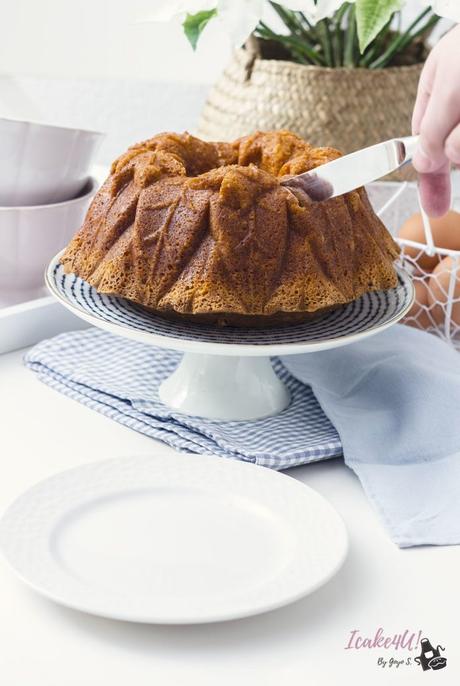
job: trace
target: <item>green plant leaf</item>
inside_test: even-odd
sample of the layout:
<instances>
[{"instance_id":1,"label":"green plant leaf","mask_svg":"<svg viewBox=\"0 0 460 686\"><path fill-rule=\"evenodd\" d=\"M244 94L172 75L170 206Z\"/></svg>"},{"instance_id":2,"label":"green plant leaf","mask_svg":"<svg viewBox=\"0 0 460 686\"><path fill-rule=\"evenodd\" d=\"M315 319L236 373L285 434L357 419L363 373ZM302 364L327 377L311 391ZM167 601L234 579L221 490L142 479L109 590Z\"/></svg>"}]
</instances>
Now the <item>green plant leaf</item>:
<instances>
[{"instance_id":1,"label":"green plant leaf","mask_svg":"<svg viewBox=\"0 0 460 686\"><path fill-rule=\"evenodd\" d=\"M183 23L183 27L185 34L193 48L195 51L198 40L202 32L208 23L217 13L216 7L213 9L200 11L194 14L187 14Z\"/></svg>"},{"instance_id":2,"label":"green plant leaf","mask_svg":"<svg viewBox=\"0 0 460 686\"><path fill-rule=\"evenodd\" d=\"M392 14L400 9L402 5L402 0L356 0L356 18L360 51L362 55L365 50L391 18Z\"/></svg>"}]
</instances>

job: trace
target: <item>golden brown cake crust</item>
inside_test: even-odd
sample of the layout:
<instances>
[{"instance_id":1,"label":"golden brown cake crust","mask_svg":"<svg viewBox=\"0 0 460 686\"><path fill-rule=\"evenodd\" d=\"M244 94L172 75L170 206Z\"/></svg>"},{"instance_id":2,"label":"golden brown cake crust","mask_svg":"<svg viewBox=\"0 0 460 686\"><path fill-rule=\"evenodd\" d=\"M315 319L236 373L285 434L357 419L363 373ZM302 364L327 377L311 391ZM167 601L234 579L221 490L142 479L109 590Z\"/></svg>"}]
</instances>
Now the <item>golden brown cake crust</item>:
<instances>
[{"instance_id":1,"label":"golden brown cake crust","mask_svg":"<svg viewBox=\"0 0 460 686\"><path fill-rule=\"evenodd\" d=\"M164 133L132 147L112 165L111 173L93 201L81 230L70 243L61 259L67 272L74 272L101 292L120 295L158 312L190 316L201 315L210 320L240 324L260 323L260 317L266 317L269 324L299 320L299 313L313 313L351 301L367 291L394 287L397 281L393 261L398 254L397 245L373 211L363 188L330 200L301 207L296 197L278 183L284 176L304 172L341 155L333 148L314 148L289 131L259 132L231 143L207 143L187 134Z\"/></svg>"}]
</instances>

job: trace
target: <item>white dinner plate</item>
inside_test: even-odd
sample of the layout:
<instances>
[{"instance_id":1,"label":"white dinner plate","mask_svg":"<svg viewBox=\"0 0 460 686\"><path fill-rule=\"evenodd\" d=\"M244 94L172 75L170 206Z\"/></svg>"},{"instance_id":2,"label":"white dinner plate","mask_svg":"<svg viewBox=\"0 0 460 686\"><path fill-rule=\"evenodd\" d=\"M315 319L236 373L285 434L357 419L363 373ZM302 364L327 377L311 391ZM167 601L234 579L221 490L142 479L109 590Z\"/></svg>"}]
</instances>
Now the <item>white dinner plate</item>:
<instances>
[{"instance_id":1,"label":"white dinner plate","mask_svg":"<svg viewBox=\"0 0 460 686\"><path fill-rule=\"evenodd\" d=\"M46 479L19 497L7 510L0 523L0 547L16 573L36 591L61 604L90 613L116 619L150 623L187 624L227 620L256 614L283 606L317 589L338 571L347 553L346 526L331 505L313 490L293 478L259 466L213 456L171 455L120 458L87 464Z\"/></svg>"}]
</instances>

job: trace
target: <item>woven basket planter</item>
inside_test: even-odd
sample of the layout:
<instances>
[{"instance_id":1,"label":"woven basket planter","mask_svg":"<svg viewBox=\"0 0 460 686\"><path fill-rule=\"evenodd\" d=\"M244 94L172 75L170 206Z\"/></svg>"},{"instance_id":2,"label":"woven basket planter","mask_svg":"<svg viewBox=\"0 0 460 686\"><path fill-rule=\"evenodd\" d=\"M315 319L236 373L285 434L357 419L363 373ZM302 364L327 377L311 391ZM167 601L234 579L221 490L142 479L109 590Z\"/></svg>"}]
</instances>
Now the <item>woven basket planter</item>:
<instances>
[{"instance_id":1,"label":"woven basket planter","mask_svg":"<svg viewBox=\"0 0 460 686\"><path fill-rule=\"evenodd\" d=\"M344 152L349 152L389 138L410 134L411 115L422 65L394 67L379 70L328 68L302 65L287 61L255 58L244 49L236 51L232 60L210 92L199 121L198 136L208 140L231 140L258 130L289 129L316 146L333 146Z\"/></svg>"}]
</instances>

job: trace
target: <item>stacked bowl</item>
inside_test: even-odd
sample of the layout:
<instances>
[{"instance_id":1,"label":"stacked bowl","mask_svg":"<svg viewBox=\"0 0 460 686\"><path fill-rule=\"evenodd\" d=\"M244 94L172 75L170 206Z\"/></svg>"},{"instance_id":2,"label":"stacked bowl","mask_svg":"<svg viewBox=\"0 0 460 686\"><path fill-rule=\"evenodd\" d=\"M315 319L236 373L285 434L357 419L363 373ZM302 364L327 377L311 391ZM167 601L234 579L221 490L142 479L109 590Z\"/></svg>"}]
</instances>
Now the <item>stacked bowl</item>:
<instances>
[{"instance_id":1,"label":"stacked bowl","mask_svg":"<svg viewBox=\"0 0 460 686\"><path fill-rule=\"evenodd\" d=\"M53 255L65 246L80 227L91 200L97 189L97 182L88 172L103 135L97 132L54 126L44 124L0 118L0 306L29 300L40 296L43 291L43 276L45 267Z\"/></svg>"}]
</instances>

